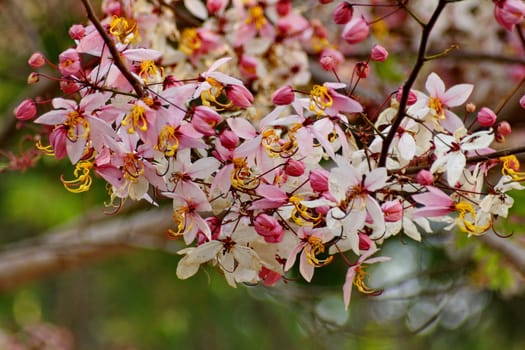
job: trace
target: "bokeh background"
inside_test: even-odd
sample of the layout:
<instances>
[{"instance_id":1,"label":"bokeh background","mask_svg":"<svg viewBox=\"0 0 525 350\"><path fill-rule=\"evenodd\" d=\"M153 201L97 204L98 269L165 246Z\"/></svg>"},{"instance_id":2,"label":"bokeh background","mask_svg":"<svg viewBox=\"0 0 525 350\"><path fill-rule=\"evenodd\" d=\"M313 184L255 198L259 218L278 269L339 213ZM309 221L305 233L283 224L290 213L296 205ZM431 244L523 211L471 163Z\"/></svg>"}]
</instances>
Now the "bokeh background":
<instances>
[{"instance_id":1,"label":"bokeh background","mask_svg":"<svg viewBox=\"0 0 525 350\"><path fill-rule=\"evenodd\" d=\"M330 265L308 285L301 282L297 273L290 274L290 280L273 288L241 285L232 290L212 267L205 268L189 280L181 281L174 275L178 258L172 246L129 250L124 253L89 263L79 262L78 266L0 292L0 349L108 349L112 350L157 349L430 349L525 349L525 300L522 287L523 278L514 272L503 257L478 242L436 229L436 234L424 238L423 244L415 244L407 239L393 240L384 246L383 255L392 256L392 262L370 269L370 285L385 290L381 296L365 298L354 293L350 311L344 312L341 289L345 271L344 266ZM31 145L19 142L31 127L16 124L11 110L25 97L39 95L51 97L55 87L43 81L29 87L25 80L31 71L25 62L32 52L40 51L52 59L71 44L66 32L71 24L83 21L80 2L57 0L0 0L0 148L3 152L0 165L8 162L10 153ZM61 174L71 174L71 169L67 163L45 158L23 173L4 170L0 171L0 254L23 245L38 244L38 240L56 227L89 213L103 213L106 196L102 183L87 194L77 195L65 191L59 180ZM525 197L518 197L513 217L501 228L502 232L513 232L517 242L522 241Z\"/></svg>"}]
</instances>

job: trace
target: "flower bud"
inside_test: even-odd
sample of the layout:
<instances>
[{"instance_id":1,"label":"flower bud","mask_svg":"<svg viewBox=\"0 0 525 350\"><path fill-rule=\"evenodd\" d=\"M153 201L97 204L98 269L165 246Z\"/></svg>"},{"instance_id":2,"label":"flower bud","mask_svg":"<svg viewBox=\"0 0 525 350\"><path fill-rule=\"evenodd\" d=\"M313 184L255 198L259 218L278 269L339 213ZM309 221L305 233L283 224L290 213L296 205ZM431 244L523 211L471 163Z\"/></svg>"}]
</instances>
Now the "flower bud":
<instances>
[{"instance_id":1,"label":"flower bud","mask_svg":"<svg viewBox=\"0 0 525 350\"><path fill-rule=\"evenodd\" d=\"M368 250L373 246L373 242L370 238L370 237L365 234L361 233L358 233L359 241L359 250Z\"/></svg>"},{"instance_id":2,"label":"flower bud","mask_svg":"<svg viewBox=\"0 0 525 350\"><path fill-rule=\"evenodd\" d=\"M496 121L497 117L495 113L490 109L486 107L482 107L484 108L481 108L477 115L477 121L481 126L485 127L489 127L493 125Z\"/></svg>"},{"instance_id":3,"label":"flower bud","mask_svg":"<svg viewBox=\"0 0 525 350\"><path fill-rule=\"evenodd\" d=\"M398 200L391 200L393 201L388 201L382 204L381 208L383 212L384 216L386 222L396 222L402 219L403 209L401 202Z\"/></svg>"},{"instance_id":4,"label":"flower bud","mask_svg":"<svg viewBox=\"0 0 525 350\"><path fill-rule=\"evenodd\" d=\"M337 24L344 24L348 23L351 19L353 15L353 6L349 3L345 1L338 4L334 10L332 14L333 21Z\"/></svg>"},{"instance_id":5,"label":"flower bud","mask_svg":"<svg viewBox=\"0 0 525 350\"><path fill-rule=\"evenodd\" d=\"M45 56L40 52L34 52L28 60L28 64L33 68L39 68L45 65L46 59L45 61Z\"/></svg>"},{"instance_id":6,"label":"flower bud","mask_svg":"<svg viewBox=\"0 0 525 350\"><path fill-rule=\"evenodd\" d=\"M303 175L305 170L305 167L303 162L293 159L290 158L285 165L284 170L287 175L297 177Z\"/></svg>"},{"instance_id":7,"label":"flower bud","mask_svg":"<svg viewBox=\"0 0 525 350\"><path fill-rule=\"evenodd\" d=\"M494 9L494 15L498 23L502 26L509 31L512 31L515 25L519 23L523 20L525 13L525 5L522 0L501 0L497 1Z\"/></svg>"},{"instance_id":8,"label":"flower bud","mask_svg":"<svg viewBox=\"0 0 525 350\"><path fill-rule=\"evenodd\" d=\"M328 191L329 189L328 181L329 173L327 170L321 169L315 169L311 171L310 172L309 177L310 185L315 192L320 192L320 193Z\"/></svg>"},{"instance_id":9,"label":"flower bud","mask_svg":"<svg viewBox=\"0 0 525 350\"><path fill-rule=\"evenodd\" d=\"M243 85L232 85L234 84L225 86L225 91L227 96L237 107L244 108L250 107L254 101L254 98L250 91Z\"/></svg>"},{"instance_id":10,"label":"flower bud","mask_svg":"<svg viewBox=\"0 0 525 350\"><path fill-rule=\"evenodd\" d=\"M279 0L276 5L276 10L279 16L283 17L289 14L292 9L292 4L291 0Z\"/></svg>"},{"instance_id":11,"label":"flower bud","mask_svg":"<svg viewBox=\"0 0 525 350\"><path fill-rule=\"evenodd\" d=\"M265 241L269 243L277 243L281 241L283 237L284 233L284 229L275 217L262 213L255 218L254 222L254 226L255 230L259 235L263 236Z\"/></svg>"},{"instance_id":12,"label":"flower bud","mask_svg":"<svg viewBox=\"0 0 525 350\"><path fill-rule=\"evenodd\" d=\"M340 63L344 62L344 57L342 53L339 51L335 49L329 48L325 48L321 53L319 62L324 70L328 71L332 71L336 70Z\"/></svg>"},{"instance_id":13,"label":"flower bud","mask_svg":"<svg viewBox=\"0 0 525 350\"><path fill-rule=\"evenodd\" d=\"M196 130L204 135L209 136L214 136L216 131L215 132L215 127L223 118L214 110L210 108L203 106L198 106L194 108L194 112L191 121L191 123Z\"/></svg>"},{"instance_id":14,"label":"flower bud","mask_svg":"<svg viewBox=\"0 0 525 350\"><path fill-rule=\"evenodd\" d=\"M417 101L417 95L411 90L410 89L407 103L408 106L415 104ZM396 99L399 103L401 100L403 91L403 87L400 87L397 92L396 95Z\"/></svg>"},{"instance_id":15,"label":"flower bud","mask_svg":"<svg viewBox=\"0 0 525 350\"><path fill-rule=\"evenodd\" d=\"M384 62L388 57L388 52L383 46L379 45L375 44L377 45L374 45L371 51L371 55L370 56L371 60L379 62Z\"/></svg>"},{"instance_id":16,"label":"flower bud","mask_svg":"<svg viewBox=\"0 0 525 350\"><path fill-rule=\"evenodd\" d=\"M269 269L263 266L259 272L258 276L263 280L263 284L268 287L275 285L282 277L281 274L275 271Z\"/></svg>"},{"instance_id":17,"label":"flower bud","mask_svg":"<svg viewBox=\"0 0 525 350\"><path fill-rule=\"evenodd\" d=\"M523 95L520 99L520 101L519 102L521 107L525 109L525 95Z\"/></svg>"},{"instance_id":18,"label":"flower bud","mask_svg":"<svg viewBox=\"0 0 525 350\"><path fill-rule=\"evenodd\" d=\"M420 170L416 176L416 180L418 184L425 186L431 185L434 181L434 177L432 173L428 170L422 169L424 170Z\"/></svg>"},{"instance_id":19,"label":"flower bud","mask_svg":"<svg viewBox=\"0 0 525 350\"><path fill-rule=\"evenodd\" d=\"M342 32L342 37L346 42L350 44L354 44L359 43L363 41L368 37L369 33L369 27L363 17L358 18L354 18L347 23L344 28Z\"/></svg>"},{"instance_id":20,"label":"flower bud","mask_svg":"<svg viewBox=\"0 0 525 350\"><path fill-rule=\"evenodd\" d=\"M83 25L79 24L75 24L71 26L68 32L69 36L74 40L78 40L82 39L85 35L85 29Z\"/></svg>"},{"instance_id":21,"label":"flower bud","mask_svg":"<svg viewBox=\"0 0 525 350\"><path fill-rule=\"evenodd\" d=\"M31 72L33 73L30 73L27 79L27 82L29 85L34 84L39 82L40 78L39 79L39 74L35 72Z\"/></svg>"},{"instance_id":22,"label":"flower bud","mask_svg":"<svg viewBox=\"0 0 525 350\"><path fill-rule=\"evenodd\" d=\"M365 79L368 77L369 73L369 64L366 62L358 62L355 67L356 74L359 78L364 79Z\"/></svg>"},{"instance_id":23,"label":"flower bud","mask_svg":"<svg viewBox=\"0 0 525 350\"><path fill-rule=\"evenodd\" d=\"M227 6L228 0L207 0L206 2L206 6L210 14L213 14L222 12L225 8Z\"/></svg>"},{"instance_id":24,"label":"flower bud","mask_svg":"<svg viewBox=\"0 0 525 350\"><path fill-rule=\"evenodd\" d=\"M23 101L16 107L16 108L14 112L15 115L18 120L26 121L32 119L36 116L37 112L37 110L35 102L31 99L27 99Z\"/></svg>"},{"instance_id":25,"label":"flower bud","mask_svg":"<svg viewBox=\"0 0 525 350\"><path fill-rule=\"evenodd\" d=\"M507 121L503 121L499 123L497 127L497 134L504 136L506 136L510 135L512 131L511 126Z\"/></svg>"},{"instance_id":26,"label":"flower bud","mask_svg":"<svg viewBox=\"0 0 525 350\"><path fill-rule=\"evenodd\" d=\"M471 113L475 111L476 109L476 105L474 103L470 102L466 104L465 108L467 113Z\"/></svg>"},{"instance_id":27,"label":"flower bud","mask_svg":"<svg viewBox=\"0 0 525 350\"><path fill-rule=\"evenodd\" d=\"M290 104L294 101L295 97L294 91L293 90L291 86L287 85L285 85L274 92L272 96L272 102L277 105L286 105Z\"/></svg>"},{"instance_id":28,"label":"flower bud","mask_svg":"<svg viewBox=\"0 0 525 350\"><path fill-rule=\"evenodd\" d=\"M226 129L219 135L219 139L222 145L226 148L230 150L234 150L237 145L239 141L239 138L236 133L228 129Z\"/></svg>"}]
</instances>

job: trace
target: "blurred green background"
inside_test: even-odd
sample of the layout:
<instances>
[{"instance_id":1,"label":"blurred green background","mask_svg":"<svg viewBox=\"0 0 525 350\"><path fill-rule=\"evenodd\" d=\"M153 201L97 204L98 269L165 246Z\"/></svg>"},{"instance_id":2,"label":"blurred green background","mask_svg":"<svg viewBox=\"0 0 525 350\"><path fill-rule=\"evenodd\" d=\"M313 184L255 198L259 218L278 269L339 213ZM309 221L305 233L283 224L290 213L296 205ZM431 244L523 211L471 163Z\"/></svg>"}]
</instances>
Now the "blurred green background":
<instances>
[{"instance_id":1,"label":"blurred green background","mask_svg":"<svg viewBox=\"0 0 525 350\"><path fill-rule=\"evenodd\" d=\"M383 254L394 257L392 262L371 270L370 286L384 288L384 294L375 298L364 298L354 293L349 313L343 310L341 289L345 271L343 266L329 265L309 286L294 278L273 288L242 286L232 290L212 267L208 267L189 280L181 281L174 275L178 256L163 251L139 250L99 262L88 264L0 294L0 349L342 349L447 349L524 349L525 299L521 289L522 279L509 269L503 258L472 240L463 239L455 243L462 253L453 255L447 253L448 235L438 233L416 245L406 239L394 240L384 247ZM17 127L13 122L12 109L41 86L27 86L25 81L31 70L25 63L32 52L41 51L53 60L70 42L66 32L71 24L82 20L82 9L77 1L30 1L0 0L0 129L9 131L0 141L0 148L5 151L17 151L20 137L30 130L30 126ZM43 234L51 228L94 209L102 212L105 196L103 185L87 194L75 195L64 190L59 180L61 174L71 174L72 170L66 162L44 159L26 173L0 172L0 249L5 252L16 242ZM525 202L522 196L515 219L505 229L521 233ZM35 343L34 337L41 337L52 344ZM51 97L52 90L44 93Z\"/></svg>"}]
</instances>

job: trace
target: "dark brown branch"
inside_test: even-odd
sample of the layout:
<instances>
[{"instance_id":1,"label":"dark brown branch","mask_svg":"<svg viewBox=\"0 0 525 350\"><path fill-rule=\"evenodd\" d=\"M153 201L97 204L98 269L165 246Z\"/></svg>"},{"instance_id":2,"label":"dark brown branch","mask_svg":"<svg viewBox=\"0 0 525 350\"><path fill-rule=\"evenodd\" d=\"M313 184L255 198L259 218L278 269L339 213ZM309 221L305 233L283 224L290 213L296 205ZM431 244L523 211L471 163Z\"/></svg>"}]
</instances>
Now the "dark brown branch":
<instances>
[{"instance_id":1,"label":"dark brown branch","mask_svg":"<svg viewBox=\"0 0 525 350\"><path fill-rule=\"evenodd\" d=\"M166 240L164 233L169 227L171 220L171 209L152 209L128 216L108 217L104 220L96 222L83 222L87 219L80 220L72 227L60 229L47 234L40 239L33 239L13 245L0 252L0 291L5 291L65 270L90 263L101 259L131 251L135 248L148 248L161 249L171 242Z\"/></svg>"},{"instance_id":2,"label":"dark brown branch","mask_svg":"<svg viewBox=\"0 0 525 350\"><path fill-rule=\"evenodd\" d=\"M103 39L109 50L115 64L120 71L127 80L132 86L138 97L140 98L144 96L144 89L143 85L129 70L121 59L120 54L113 41L108 35L94 12L93 8L89 0L81 0L85 8L88 18L93 24Z\"/></svg>"},{"instance_id":3,"label":"dark brown branch","mask_svg":"<svg viewBox=\"0 0 525 350\"><path fill-rule=\"evenodd\" d=\"M403 86L401 99L400 100L398 113L393 122L390 130L383 142L378 166L381 167L385 166L389 148L405 115L405 111L407 104L410 91L426 59L425 55L430 34L435 24L441 13L447 4L445 0L440 0L433 14L427 24L424 26L419 47L417 59L408 79Z\"/></svg>"}]
</instances>

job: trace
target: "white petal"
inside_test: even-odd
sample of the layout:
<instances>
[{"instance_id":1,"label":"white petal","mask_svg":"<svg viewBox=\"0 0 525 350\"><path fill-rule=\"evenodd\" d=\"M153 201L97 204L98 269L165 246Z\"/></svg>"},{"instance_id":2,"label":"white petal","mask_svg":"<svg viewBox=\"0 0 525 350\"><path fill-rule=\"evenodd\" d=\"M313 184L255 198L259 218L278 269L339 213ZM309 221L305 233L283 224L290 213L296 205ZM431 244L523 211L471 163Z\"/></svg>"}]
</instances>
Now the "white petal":
<instances>
[{"instance_id":1,"label":"white petal","mask_svg":"<svg viewBox=\"0 0 525 350\"><path fill-rule=\"evenodd\" d=\"M207 19L208 15L208 12L205 6L201 0L184 0L184 4L187 10L193 15L198 18L203 20Z\"/></svg>"}]
</instances>

